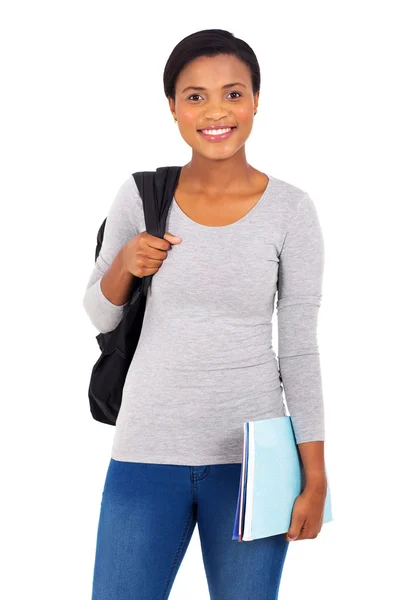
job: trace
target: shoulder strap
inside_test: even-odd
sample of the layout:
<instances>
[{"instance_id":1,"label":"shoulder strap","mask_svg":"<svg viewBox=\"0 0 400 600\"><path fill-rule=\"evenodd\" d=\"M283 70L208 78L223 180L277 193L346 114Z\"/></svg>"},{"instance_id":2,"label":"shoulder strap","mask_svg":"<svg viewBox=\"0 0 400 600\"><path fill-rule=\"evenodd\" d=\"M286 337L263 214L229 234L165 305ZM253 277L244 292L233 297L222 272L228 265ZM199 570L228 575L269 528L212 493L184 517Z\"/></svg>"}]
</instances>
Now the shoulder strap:
<instances>
[{"instance_id":1,"label":"shoulder strap","mask_svg":"<svg viewBox=\"0 0 400 600\"><path fill-rule=\"evenodd\" d=\"M103 240L105 227L107 219L107 216L102 223L98 231L96 244L95 255L95 261L97 261L98 256L100 252Z\"/></svg>"},{"instance_id":2,"label":"shoulder strap","mask_svg":"<svg viewBox=\"0 0 400 600\"><path fill-rule=\"evenodd\" d=\"M136 172L132 174L134 178L143 202L146 231L152 235L162 238L164 237L168 212L179 178L182 167L178 166L157 167L156 171L148 171ZM143 278L143 288L142 292L146 295L153 275L148 275Z\"/></svg>"}]
</instances>

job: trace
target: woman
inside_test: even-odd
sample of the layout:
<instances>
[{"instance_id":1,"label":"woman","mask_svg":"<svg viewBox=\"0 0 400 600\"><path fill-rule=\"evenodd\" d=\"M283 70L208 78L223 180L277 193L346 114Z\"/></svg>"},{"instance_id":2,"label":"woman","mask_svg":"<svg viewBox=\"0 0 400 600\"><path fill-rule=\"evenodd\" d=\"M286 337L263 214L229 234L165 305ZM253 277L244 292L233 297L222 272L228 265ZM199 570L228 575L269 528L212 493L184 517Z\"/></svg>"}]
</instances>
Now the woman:
<instances>
[{"instance_id":1,"label":"woman","mask_svg":"<svg viewBox=\"0 0 400 600\"><path fill-rule=\"evenodd\" d=\"M186 37L175 47L164 69L164 87L169 107L185 142L192 148L192 158L182 169L168 216L164 239L146 233L141 198L132 175L123 183L109 211L102 247L85 294L84 307L99 332L112 331L119 323L135 277L154 274L148 294L141 336L127 375L101 505L94 572L92 600L166 600L197 522L211 600L276 599L290 536L297 540L316 537L322 525L326 485L324 465L324 417L317 335L317 315L320 304L324 257L323 239L314 203L306 192L247 164L245 147L259 103L260 75L258 61L248 44L224 30L204 30ZM286 416L283 389L306 473L305 488L295 501L289 533L248 542L232 541L241 465L243 421ZM271 325L276 291L279 341L278 361L273 349Z\"/></svg>"}]
</instances>

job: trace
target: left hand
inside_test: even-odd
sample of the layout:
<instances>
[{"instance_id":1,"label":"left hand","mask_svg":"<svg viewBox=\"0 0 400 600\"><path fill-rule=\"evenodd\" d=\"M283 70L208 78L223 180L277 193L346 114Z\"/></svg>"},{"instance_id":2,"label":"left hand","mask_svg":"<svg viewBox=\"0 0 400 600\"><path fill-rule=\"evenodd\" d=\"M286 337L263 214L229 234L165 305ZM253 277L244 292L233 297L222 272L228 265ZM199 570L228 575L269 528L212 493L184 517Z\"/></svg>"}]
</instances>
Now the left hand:
<instances>
[{"instance_id":1,"label":"left hand","mask_svg":"<svg viewBox=\"0 0 400 600\"><path fill-rule=\"evenodd\" d=\"M308 539L312 539L316 538L322 527L325 501L326 495L326 488L322 489L310 488L306 486L303 491L296 499L294 503L292 512L291 523L289 530L284 536L285 540L288 542L296 540Z\"/></svg>"}]
</instances>

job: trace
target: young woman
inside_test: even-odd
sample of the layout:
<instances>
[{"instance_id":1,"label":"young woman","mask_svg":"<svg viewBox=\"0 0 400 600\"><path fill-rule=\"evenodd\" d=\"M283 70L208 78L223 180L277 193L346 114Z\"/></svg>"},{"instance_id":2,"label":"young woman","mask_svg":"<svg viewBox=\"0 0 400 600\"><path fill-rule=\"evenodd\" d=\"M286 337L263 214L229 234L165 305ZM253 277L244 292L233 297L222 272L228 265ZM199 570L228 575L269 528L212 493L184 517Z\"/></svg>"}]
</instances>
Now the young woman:
<instances>
[{"instance_id":1,"label":"young woman","mask_svg":"<svg viewBox=\"0 0 400 600\"><path fill-rule=\"evenodd\" d=\"M94 571L92 600L166 600L197 523L211 600L276 599L290 536L298 540L316 537L321 528L326 490L324 459L324 415L317 335L317 317L321 299L324 258L323 238L315 206L309 195L295 186L252 167L246 160L245 143L252 129L259 102L260 76L258 61L248 44L224 30L203 30L186 37L173 50L164 70L164 87L170 110L183 138L192 150L191 160L183 166L168 215L166 233L163 240L146 232L141 198L132 175L123 183L109 211L101 252L89 280L84 299L85 310L99 332L111 332L119 323L135 277L155 274L149 288L141 337L126 378L101 504ZM284 392L306 474L305 486L294 505L289 533L247 542L232 541L241 466L244 421L285 416ZM279 344L277 357L273 351L271 325L276 291Z\"/></svg>"}]
</instances>

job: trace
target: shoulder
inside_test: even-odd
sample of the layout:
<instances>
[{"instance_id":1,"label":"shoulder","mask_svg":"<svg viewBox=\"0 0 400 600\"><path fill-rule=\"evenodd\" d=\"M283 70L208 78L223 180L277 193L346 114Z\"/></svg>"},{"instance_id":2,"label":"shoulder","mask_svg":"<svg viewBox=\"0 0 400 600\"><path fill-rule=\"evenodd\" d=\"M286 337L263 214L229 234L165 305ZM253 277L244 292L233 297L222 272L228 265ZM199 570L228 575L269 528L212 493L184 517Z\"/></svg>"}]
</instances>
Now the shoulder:
<instances>
[{"instance_id":1,"label":"shoulder","mask_svg":"<svg viewBox=\"0 0 400 600\"><path fill-rule=\"evenodd\" d=\"M127 223L130 223L137 231L141 231L145 229L144 222L143 202L133 175L129 175L122 183L118 189L110 209L108 217L118 220L123 220Z\"/></svg>"},{"instance_id":2,"label":"shoulder","mask_svg":"<svg viewBox=\"0 0 400 600\"><path fill-rule=\"evenodd\" d=\"M306 195L308 195L305 190L285 180L270 175L271 192L273 197L281 210L290 214L295 212Z\"/></svg>"},{"instance_id":3,"label":"shoulder","mask_svg":"<svg viewBox=\"0 0 400 600\"><path fill-rule=\"evenodd\" d=\"M270 175L271 193L271 200L275 209L287 224L296 216L301 216L301 214L312 214L316 215L317 210L314 202L306 190L287 181Z\"/></svg>"},{"instance_id":4,"label":"shoulder","mask_svg":"<svg viewBox=\"0 0 400 600\"><path fill-rule=\"evenodd\" d=\"M116 199L121 206L130 209L132 208L132 205L138 205L142 202L137 185L133 176L133 174L126 178L120 186L116 195Z\"/></svg>"}]
</instances>

